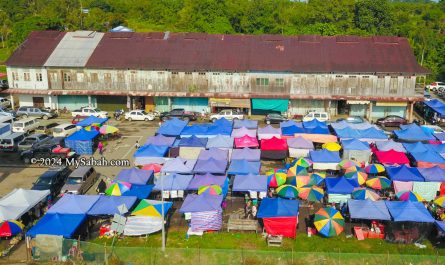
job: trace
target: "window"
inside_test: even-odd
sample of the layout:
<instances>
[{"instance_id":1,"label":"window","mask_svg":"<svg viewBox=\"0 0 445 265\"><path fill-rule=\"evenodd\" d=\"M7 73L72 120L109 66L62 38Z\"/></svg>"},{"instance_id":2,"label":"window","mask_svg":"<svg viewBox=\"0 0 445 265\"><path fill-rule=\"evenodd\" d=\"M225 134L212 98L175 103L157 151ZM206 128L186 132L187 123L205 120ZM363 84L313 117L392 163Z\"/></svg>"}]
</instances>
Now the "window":
<instances>
[{"instance_id":1,"label":"window","mask_svg":"<svg viewBox=\"0 0 445 265\"><path fill-rule=\"evenodd\" d=\"M213 75L220 75L220 73L218 72L214 72Z\"/></svg>"},{"instance_id":2,"label":"window","mask_svg":"<svg viewBox=\"0 0 445 265\"><path fill-rule=\"evenodd\" d=\"M18 73L16 72L12 72L12 77L14 81L18 81L19 80Z\"/></svg>"},{"instance_id":3,"label":"window","mask_svg":"<svg viewBox=\"0 0 445 265\"><path fill-rule=\"evenodd\" d=\"M132 83L136 82L136 72L134 71L132 71L130 77L130 82Z\"/></svg>"},{"instance_id":4,"label":"window","mask_svg":"<svg viewBox=\"0 0 445 265\"><path fill-rule=\"evenodd\" d=\"M276 86L280 87L284 87L284 79L282 78L278 78L276 79L275 80Z\"/></svg>"},{"instance_id":5,"label":"window","mask_svg":"<svg viewBox=\"0 0 445 265\"><path fill-rule=\"evenodd\" d=\"M111 73L104 73L104 81L107 83L111 83Z\"/></svg>"},{"instance_id":6,"label":"window","mask_svg":"<svg viewBox=\"0 0 445 265\"><path fill-rule=\"evenodd\" d=\"M124 73L120 72L118 72L117 75L117 79L119 83L123 83L125 81L124 77Z\"/></svg>"},{"instance_id":7,"label":"window","mask_svg":"<svg viewBox=\"0 0 445 265\"><path fill-rule=\"evenodd\" d=\"M78 73L76 74L77 80L77 82L84 82L84 73Z\"/></svg>"},{"instance_id":8,"label":"window","mask_svg":"<svg viewBox=\"0 0 445 265\"><path fill-rule=\"evenodd\" d=\"M172 75L178 75L178 72L172 72Z\"/></svg>"},{"instance_id":9,"label":"window","mask_svg":"<svg viewBox=\"0 0 445 265\"><path fill-rule=\"evenodd\" d=\"M71 82L71 77L70 73L63 73L65 83L66 82Z\"/></svg>"},{"instance_id":10,"label":"window","mask_svg":"<svg viewBox=\"0 0 445 265\"><path fill-rule=\"evenodd\" d=\"M30 81L30 73L29 72L25 72L24 75L24 81Z\"/></svg>"},{"instance_id":11,"label":"window","mask_svg":"<svg viewBox=\"0 0 445 265\"><path fill-rule=\"evenodd\" d=\"M199 75L206 75L206 73L204 72L199 72Z\"/></svg>"},{"instance_id":12,"label":"window","mask_svg":"<svg viewBox=\"0 0 445 265\"><path fill-rule=\"evenodd\" d=\"M340 75L336 75L336 78L342 78L344 76Z\"/></svg>"},{"instance_id":13,"label":"window","mask_svg":"<svg viewBox=\"0 0 445 265\"><path fill-rule=\"evenodd\" d=\"M362 78L367 79L369 79L369 76L362 76Z\"/></svg>"},{"instance_id":14,"label":"window","mask_svg":"<svg viewBox=\"0 0 445 265\"><path fill-rule=\"evenodd\" d=\"M43 81L42 73L36 73L36 81L40 82Z\"/></svg>"},{"instance_id":15,"label":"window","mask_svg":"<svg viewBox=\"0 0 445 265\"><path fill-rule=\"evenodd\" d=\"M269 86L269 79L267 78L256 78L256 85L259 86Z\"/></svg>"},{"instance_id":16,"label":"window","mask_svg":"<svg viewBox=\"0 0 445 265\"><path fill-rule=\"evenodd\" d=\"M398 88L398 78L396 76L392 76L390 81L389 94L397 94Z\"/></svg>"},{"instance_id":17,"label":"window","mask_svg":"<svg viewBox=\"0 0 445 265\"><path fill-rule=\"evenodd\" d=\"M185 75L192 75L192 72L185 72Z\"/></svg>"},{"instance_id":18,"label":"window","mask_svg":"<svg viewBox=\"0 0 445 265\"><path fill-rule=\"evenodd\" d=\"M91 73L90 76L91 82L96 83L98 82L98 74L96 73Z\"/></svg>"}]
</instances>

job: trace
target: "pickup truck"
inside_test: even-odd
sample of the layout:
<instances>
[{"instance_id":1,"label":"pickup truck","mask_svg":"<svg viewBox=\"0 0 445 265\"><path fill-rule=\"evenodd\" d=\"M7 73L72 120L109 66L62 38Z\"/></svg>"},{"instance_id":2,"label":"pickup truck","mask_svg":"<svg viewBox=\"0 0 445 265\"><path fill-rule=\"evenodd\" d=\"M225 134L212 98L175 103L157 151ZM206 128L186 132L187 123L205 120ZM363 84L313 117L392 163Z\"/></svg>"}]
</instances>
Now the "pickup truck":
<instances>
[{"instance_id":1,"label":"pickup truck","mask_svg":"<svg viewBox=\"0 0 445 265\"><path fill-rule=\"evenodd\" d=\"M25 164L29 164L33 162L32 159L36 159L35 163L41 164L46 159L60 159L64 160L72 158L76 158L79 156L69 148L63 148L63 138L57 137L52 139L49 141L45 141L44 143L35 145L30 149L22 152L20 155L21 158Z\"/></svg>"},{"instance_id":2,"label":"pickup truck","mask_svg":"<svg viewBox=\"0 0 445 265\"><path fill-rule=\"evenodd\" d=\"M86 117L93 116L101 118L107 118L108 116L108 112L104 111L101 111L101 110L97 108L88 107L84 107L78 110L74 110L72 113L72 117Z\"/></svg>"},{"instance_id":3,"label":"pickup truck","mask_svg":"<svg viewBox=\"0 0 445 265\"><path fill-rule=\"evenodd\" d=\"M177 118L188 121L194 121L198 119L199 113L190 111L186 111L183 109L174 109L169 112L164 112L160 114L160 120L162 121L166 121L170 119L171 118Z\"/></svg>"},{"instance_id":4,"label":"pickup truck","mask_svg":"<svg viewBox=\"0 0 445 265\"><path fill-rule=\"evenodd\" d=\"M231 120L244 119L244 115L235 111L230 109L220 111L218 114L214 114L210 116L209 120L213 122L214 122L219 119L224 118L228 120Z\"/></svg>"}]
</instances>

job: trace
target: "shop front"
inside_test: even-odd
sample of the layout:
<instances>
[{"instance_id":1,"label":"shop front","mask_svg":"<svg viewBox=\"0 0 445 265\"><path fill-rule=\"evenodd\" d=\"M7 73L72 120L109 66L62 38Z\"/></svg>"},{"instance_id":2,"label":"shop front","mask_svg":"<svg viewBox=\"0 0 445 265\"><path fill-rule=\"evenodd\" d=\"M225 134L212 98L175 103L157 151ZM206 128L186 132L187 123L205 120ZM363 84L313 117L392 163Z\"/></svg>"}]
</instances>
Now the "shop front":
<instances>
[{"instance_id":1,"label":"shop front","mask_svg":"<svg viewBox=\"0 0 445 265\"><path fill-rule=\"evenodd\" d=\"M210 111L213 113L217 113L222 110L225 109L237 109L243 113L248 115L250 108L250 99L242 99L220 98L210 98L209 101Z\"/></svg>"},{"instance_id":2,"label":"shop front","mask_svg":"<svg viewBox=\"0 0 445 265\"><path fill-rule=\"evenodd\" d=\"M277 99L257 98L253 98L252 100L251 98L252 104L252 114L257 115L262 115L272 113L284 113L288 112L289 104L289 100L287 99Z\"/></svg>"},{"instance_id":3,"label":"shop front","mask_svg":"<svg viewBox=\"0 0 445 265\"><path fill-rule=\"evenodd\" d=\"M402 117L406 117L407 110L407 106L408 106L407 102L374 102L372 105L371 118L369 118L374 120L376 119L385 117L389 115L396 115Z\"/></svg>"}]
</instances>

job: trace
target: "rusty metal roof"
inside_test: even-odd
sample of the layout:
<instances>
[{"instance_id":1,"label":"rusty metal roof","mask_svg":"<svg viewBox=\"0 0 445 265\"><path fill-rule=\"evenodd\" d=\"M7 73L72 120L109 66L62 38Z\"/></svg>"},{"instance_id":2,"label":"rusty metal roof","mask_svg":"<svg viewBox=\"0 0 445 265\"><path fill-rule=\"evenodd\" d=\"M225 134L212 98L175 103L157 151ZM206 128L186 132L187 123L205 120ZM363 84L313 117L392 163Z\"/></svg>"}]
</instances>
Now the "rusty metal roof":
<instances>
[{"instance_id":1,"label":"rusty metal roof","mask_svg":"<svg viewBox=\"0 0 445 265\"><path fill-rule=\"evenodd\" d=\"M9 58L6 62L7 67L8 66L35 67L42 67L55 48L61 40L65 34L65 32L55 31L36 31L30 33L27 38L14 52Z\"/></svg>"}]
</instances>

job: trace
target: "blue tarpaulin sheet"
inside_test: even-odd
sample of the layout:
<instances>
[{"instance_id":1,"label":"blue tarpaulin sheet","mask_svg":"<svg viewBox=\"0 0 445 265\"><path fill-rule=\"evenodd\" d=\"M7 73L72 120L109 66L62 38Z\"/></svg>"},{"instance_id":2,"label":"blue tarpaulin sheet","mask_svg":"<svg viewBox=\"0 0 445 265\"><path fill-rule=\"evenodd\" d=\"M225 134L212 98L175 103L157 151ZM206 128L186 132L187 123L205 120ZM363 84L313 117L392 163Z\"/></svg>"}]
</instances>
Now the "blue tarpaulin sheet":
<instances>
[{"instance_id":1,"label":"blue tarpaulin sheet","mask_svg":"<svg viewBox=\"0 0 445 265\"><path fill-rule=\"evenodd\" d=\"M349 199L348 202L349 213L351 218L355 219L378 220L392 220L389 212L384 201L373 201L368 199L364 200L355 200Z\"/></svg>"},{"instance_id":2,"label":"blue tarpaulin sheet","mask_svg":"<svg viewBox=\"0 0 445 265\"><path fill-rule=\"evenodd\" d=\"M40 234L51 235L55 235L62 236L65 238L72 238L74 234L78 228L86 219L86 214L50 214L48 213L43 216L26 234L31 237L34 237Z\"/></svg>"},{"instance_id":3,"label":"blue tarpaulin sheet","mask_svg":"<svg viewBox=\"0 0 445 265\"><path fill-rule=\"evenodd\" d=\"M326 122L322 122L316 119L313 119L313 120L305 122L302 123L304 128L308 129L309 128L317 128L315 127L327 128Z\"/></svg>"},{"instance_id":4,"label":"blue tarpaulin sheet","mask_svg":"<svg viewBox=\"0 0 445 265\"><path fill-rule=\"evenodd\" d=\"M193 175L182 175L174 173L169 175L160 176L157 180L153 189L156 190L161 190L161 186L163 187L163 190L169 191L174 190L186 190L190 183L193 177ZM163 182L161 185L161 178Z\"/></svg>"},{"instance_id":5,"label":"blue tarpaulin sheet","mask_svg":"<svg viewBox=\"0 0 445 265\"><path fill-rule=\"evenodd\" d=\"M407 182L410 181L423 182L425 181L421 174L420 173L417 168L413 167L409 167L405 165L400 165L402 166L390 166L386 167L386 170L388 175L392 181L403 181Z\"/></svg>"},{"instance_id":6,"label":"blue tarpaulin sheet","mask_svg":"<svg viewBox=\"0 0 445 265\"><path fill-rule=\"evenodd\" d=\"M134 157L164 157L167 153L169 148L168 146L150 145L145 145L141 147L134 153Z\"/></svg>"},{"instance_id":7,"label":"blue tarpaulin sheet","mask_svg":"<svg viewBox=\"0 0 445 265\"><path fill-rule=\"evenodd\" d=\"M153 188L153 185L132 185L130 189L122 194L122 196L135 196L139 199L144 199L148 198Z\"/></svg>"},{"instance_id":8,"label":"blue tarpaulin sheet","mask_svg":"<svg viewBox=\"0 0 445 265\"><path fill-rule=\"evenodd\" d=\"M89 126L93 124L99 124L101 125L105 123L108 119L109 118L100 118L93 116L91 116L84 119L85 120L80 121L75 125L78 126L84 127Z\"/></svg>"},{"instance_id":9,"label":"blue tarpaulin sheet","mask_svg":"<svg viewBox=\"0 0 445 265\"><path fill-rule=\"evenodd\" d=\"M191 137L182 138L179 143L179 146L190 147L201 147L205 148L207 143L208 138L199 138L195 136L191 136Z\"/></svg>"},{"instance_id":10,"label":"blue tarpaulin sheet","mask_svg":"<svg viewBox=\"0 0 445 265\"><path fill-rule=\"evenodd\" d=\"M324 150L313 150L309 152L310 159L314 162L319 163L338 163L342 160L341 159L339 155L339 152L337 151L334 152L323 149Z\"/></svg>"},{"instance_id":11,"label":"blue tarpaulin sheet","mask_svg":"<svg viewBox=\"0 0 445 265\"><path fill-rule=\"evenodd\" d=\"M298 133L304 133L306 132L304 128L293 125L285 127L283 127L281 128L282 132L282 135L287 136L293 136Z\"/></svg>"},{"instance_id":12,"label":"blue tarpaulin sheet","mask_svg":"<svg viewBox=\"0 0 445 265\"><path fill-rule=\"evenodd\" d=\"M419 126L415 125L416 126L405 127L405 129L399 130L395 130L394 133L397 138L401 140L410 141L422 141L435 140L434 136L430 134L426 134Z\"/></svg>"},{"instance_id":13,"label":"blue tarpaulin sheet","mask_svg":"<svg viewBox=\"0 0 445 265\"><path fill-rule=\"evenodd\" d=\"M367 142L363 142L356 139L351 139L347 140L342 140L341 142L343 149L344 150L370 150L369 144Z\"/></svg>"},{"instance_id":14,"label":"blue tarpaulin sheet","mask_svg":"<svg viewBox=\"0 0 445 265\"><path fill-rule=\"evenodd\" d=\"M151 170L145 170L134 168L130 168L132 169L125 169L121 170L117 176L116 175L115 181L119 181L128 182L132 184L143 185L147 184L153 178L154 174L155 173Z\"/></svg>"},{"instance_id":15,"label":"blue tarpaulin sheet","mask_svg":"<svg viewBox=\"0 0 445 265\"><path fill-rule=\"evenodd\" d=\"M344 177L329 177L325 179L325 183L327 188L327 193L330 194L351 194L354 189L358 187L359 187L359 185L356 179L348 179Z\"/></svg>"},{"instance_id":16,"label":"blue tarpaulin sheet","mask_svg":"<svg viewBox=\"0 0 445 265\"><path fill-rule=\"evenodd\" d=\"M418 168L418 170L425 180L425 181L430 182L445 182L445 169L441 168L438 166L433 166L435 167L425 168Z\"/></svg>"},{"instance_id":17,"label":"blue tarpaulin sheet","mask_svg":"<svg viewBox=\"0 0 445 265\"><path fill-rule=\"evenodd\" d=\"M283 217L289 217L298 216L299 210L299 200L290 200L279 198L264 198L261 203L258 212L257 217L260 218Z\"/></svg>"},{"instance_id":18,"label":"blue tarpaulin sheet","mask_svg":"<svg viewBox=\"0 0 445 265\"><path fill-rule=\"evenodd\" d=\"M227 171L227 174L239 175L254 174L259 174L261 165L262 164L258 161L237 160L232 160L229 167Z\"/></svg>"},{"instance_id":19,"label":"blue tarpaulin sheet","mask_svg":"<svg viewBox=\"0 0 445 265\"><path fill-rule=\"evenodd\" d=\"M421 202L403 201L384 201L392 217L393 221L398 222L420 222L433 223L435 220L428 211L426 207Z\"/></svg>"},{"instance_id":20,"label":"blue tarpaulin sheet","mask_svg":"<svg viewBox=\"0 0 445 265\"><path fill-rule=\"evenodd\" d=\"M157 132L157 134L161 134L165 136L179 136L184 128L187 124L188 123L187 121L183 121L179 119L175 118L172 118L161 125Z\"/></svg>"},{"instance_id":21,"label":"blue tarpaulin sheet","mask_svg":"<svg viewBox=\"0 0 445 265\"><path fill-rule=\"evenodd\" d=\"M410 153L413 158L418 162L425 162L435 164L445 164L445 160L442 156L437 153L430 151L426 151L422 152L412 152Z\"/></svg>"},{"instance_id":22,"label":"blue tarpaulin sheet","mask_svg":"<svg viewBox=\"0 0 445 265\"><path fill-rule=\"evenodd\" d=\"M48 211L48 213L71 214L86 214L99 199L99 195L82 195L64 194L62 198L55 203Z\"/></svg>"},{"instance_id":23,"label":"blue tarpaulin sheet","mask_svg":"<svg viewBox=\"0 0 445 265\"><path fill-rule=\"evenodd\" d=\"M120 214L118 207L121 205L125 205L127 209L131 209L136 202L137 198L138 197L130 196L111 196L101 195L99 199L87 213L88 215L92 215L96 216L101 215L105 215L114 216L114 214Z\"/></svg>"},{"instance_id":24,"label":"blue tarpaulin sheet","mask_svg":"<svg viewBox=\"0 0 445 265\"><path fill-rule=\"evenodd\" d=\"M89 131L83 129L81 130L76 132L65 139L65 143L66 147L70 148L80 155L92 155L94 151L93 148L94 144L94 140L99 134L99 132L95 130Z\"/></svg>"}]
</instances>

